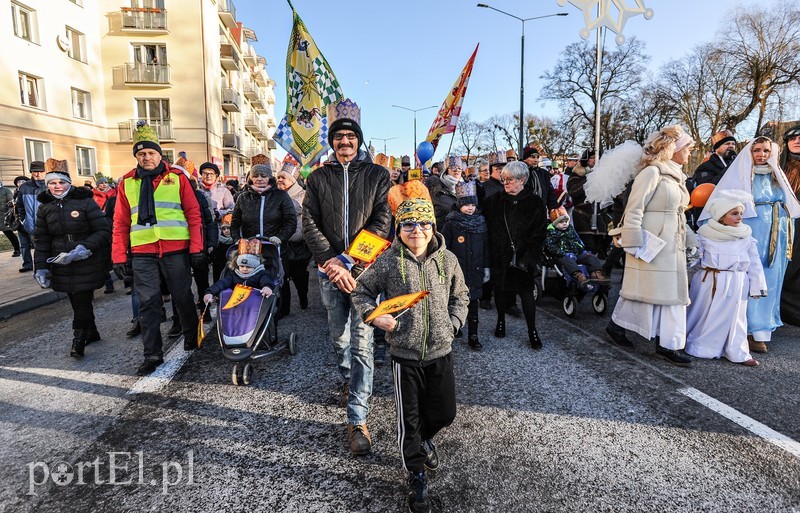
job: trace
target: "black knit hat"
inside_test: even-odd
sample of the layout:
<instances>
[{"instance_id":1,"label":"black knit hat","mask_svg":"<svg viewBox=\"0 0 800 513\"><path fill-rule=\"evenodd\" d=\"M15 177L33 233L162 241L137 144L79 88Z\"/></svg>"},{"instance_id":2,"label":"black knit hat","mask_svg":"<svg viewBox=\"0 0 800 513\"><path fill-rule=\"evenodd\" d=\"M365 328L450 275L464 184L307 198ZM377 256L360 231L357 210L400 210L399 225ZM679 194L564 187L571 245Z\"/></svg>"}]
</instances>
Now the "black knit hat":
<instances>
[{"instance_id":1,"label":"black knit hat","mask_svg":"<svg viewBox=\"0 0 800 513\"><path fill-rule=\"evenodd\" d=\"M360 147L363 141L363 133L357 122L348 118L339 118L332 123L328 132L328 143L333 149L333 136L338 131L347 130L351 130L358 136L358 143L357 148Z\"/></svg>"},{"instance_id":2,"label":"black knit hat","mask_svg":"<svg viewBox=\"0 0 800 513\"><path fill-rule=\"evenodd\" d=\"M218 177L219 175L220 177L220 171L217 165L213 163L209 162L206 162L200 165L199 171L201 174L204 169L212 169Z\"/></svg>"}]
</instances>

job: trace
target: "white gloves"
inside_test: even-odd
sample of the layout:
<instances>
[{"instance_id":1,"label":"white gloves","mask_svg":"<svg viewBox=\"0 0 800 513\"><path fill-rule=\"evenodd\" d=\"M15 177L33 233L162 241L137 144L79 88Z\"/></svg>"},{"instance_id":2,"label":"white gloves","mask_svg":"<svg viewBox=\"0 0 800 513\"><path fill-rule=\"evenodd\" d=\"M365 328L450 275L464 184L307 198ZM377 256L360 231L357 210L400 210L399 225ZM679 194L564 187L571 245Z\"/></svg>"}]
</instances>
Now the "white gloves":
<instances>
[{"instance_id":1,"label":"white gloves","mask_svg":"<svg viewBox=\"0 0 800 513\"><path fill-rule=\"evenodd\" d=\"M50 288L51 284L50 280L51 274L49 270L38 270L34 273L34 277L38 284L44 289Z\"/></svg>"},{"instance_id":2,"label":"white gloves","mask_svg":"<svg viewBox=\"0 0 800 513\"><path fill-rule=\"evenodd\" d=\"M207 304L211 303L213 300L213 295L211 294L205 294L203 298L204 303Z\"/></svg>"},{"instance_id":3,"label":"white gloves","mask_svg":"<svg viewBox=\"0 0 800 513\"><path fill-rule=\"evenodd\" d=\"M48 263L60 265L66 265L75 261L83 260L89 258L92 254L91 250L89 250L84 246L79 244L72 251L59 253L58 255L47 259Z\"/></svg>"}]
</instances>

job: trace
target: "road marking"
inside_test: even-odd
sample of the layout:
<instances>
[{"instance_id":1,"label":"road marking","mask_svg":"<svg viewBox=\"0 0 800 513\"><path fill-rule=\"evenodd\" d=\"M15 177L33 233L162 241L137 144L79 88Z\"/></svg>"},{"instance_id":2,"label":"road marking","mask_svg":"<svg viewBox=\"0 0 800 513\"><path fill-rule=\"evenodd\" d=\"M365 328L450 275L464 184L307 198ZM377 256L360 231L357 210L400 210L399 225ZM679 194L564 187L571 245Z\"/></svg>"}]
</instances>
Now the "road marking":
<instances>
[{"instance_id":1,"label":"road marking","mask_svg":"<svg viewBox=\"0 0 800 513\"><path fill-rule=\"evenodd\" d=\"M679 392L746 429L752 433L760 437L799 458L800 458L800 443L776 431L729 406L705 394L694 388L690 387L679 389Z\"/></svg>"},{"instance_id":2,"label":"road marking","mask_svg":"<svg viewBox=\"0 0 800 513\"><path fill-rule=\"evenodd\" d=\"M164 362L152 373L139 379L126 394L154 393L165 387L191 355L193 351L185 351L183 348L183 338L181 337L174 345L169 352L165 355Z\"/></svg>"},{"instance_id":3,"label":"road marking","mask_svg":"<svg viewBox=\"0 0 800 513\"><path fill-rule=\"evenodd\" d=\"M589 338L600 341L603 345L630 359L637 362L666 378L681 385L679 392L684 395L746 429L752 433L788 452L794 456L800 458L800 443L743 414L737 410L690 386L679 378L669 373L636 355L615 346L599 336L565 320L561 317L545 310L538 309L545 315L572 329L583 333Z\"/></svg>"}]
</instances>

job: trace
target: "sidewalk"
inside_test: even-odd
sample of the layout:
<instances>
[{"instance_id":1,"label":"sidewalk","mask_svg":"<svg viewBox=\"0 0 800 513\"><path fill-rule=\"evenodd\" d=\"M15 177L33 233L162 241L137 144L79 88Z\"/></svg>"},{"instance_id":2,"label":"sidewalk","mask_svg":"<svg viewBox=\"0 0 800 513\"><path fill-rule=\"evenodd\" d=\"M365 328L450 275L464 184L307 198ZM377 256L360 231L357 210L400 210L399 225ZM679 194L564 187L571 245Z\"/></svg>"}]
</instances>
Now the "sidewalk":
<instances>
[{"instance_id":1,"label":"sidewalk","mask_svg":"<svg viewBox=\"0 0 800 513\"><path fill-rule=\"evenodd\" d=\"M66 297L66 294L57 293L49 289L42 289L33 278L33 272L19 273L18 269L22 267L22 257L11 257L12 251L0 252L0 292L0 319L6 319L17 314L34 309L40 306L52 303Z\"/></svg>"}]
</instances>

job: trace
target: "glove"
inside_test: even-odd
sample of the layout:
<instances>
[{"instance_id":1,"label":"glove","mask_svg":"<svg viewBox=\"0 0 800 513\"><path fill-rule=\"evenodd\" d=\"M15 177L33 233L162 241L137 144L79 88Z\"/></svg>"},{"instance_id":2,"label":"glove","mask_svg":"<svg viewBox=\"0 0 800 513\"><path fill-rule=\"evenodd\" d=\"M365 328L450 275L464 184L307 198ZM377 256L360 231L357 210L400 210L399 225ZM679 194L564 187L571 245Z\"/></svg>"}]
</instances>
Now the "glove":
<instances>
[{"instance_id":1,"label":"glove","mask_svg":"<svg viewBox=\"0 0 800 513\"><path fill-rule=\"evenodd\" d=\"M113 269L114 274L116 275L118 279L123 280L125 279L127 272L125 263L122 263L118 264L114 264Z\"/></svg>"},{"instance_id":2,"label":"glove","mask_svg":"<svg viewBox=\"0 0 800 513\"><path fill-rule=\"evenodd\" d=\"M491 278L491 272L489 268L484 268L483 281L483 283L487 283Z\"/></svg>"},{"instance_id":3,"label":"glove","mask_svg":"<svg viewBox=\"0 0 800 513\"><path fill-rule=\"evenodd\" d=\"M49 270L37 270L34 274L34 278L43 289L50 288L51 284L50 279L51 274Z\"/></svg>"},{"instance_id":4,"label":"glove","mask_svg":"<svg viewBox=\"0 0 800 513\"><path fill-rule=\"evenodd\" d=\"M191 267L200 267L207 266L207 257L204 251L199 253L193 253L190 255L191 261Z\"/></svg>"},{"instance_id":5,"label":"glove","mask_svg":"<svg viewBox=\"0 0 800 513\"><path fill-rule=\"evenodd\" d=\"M78 261L83 260L89 258L92 254L91 250L87 249L84 245L78 244L75 249L70 252L70 254L74 255L72 261Z\"/></svg>"},{"instance_id":6,"label":"glove","mask_svg":"<svg viewBox=\"0 0 800 513\"><path fill-rule=\"evenodd\" d=\"M211 294L207 294L203 296L203 300L205 304L208 304L212 302L213 300L213 295Z\"/></svg>"},{"instance_id":7,"label":"glove","mask_svg":"<svg viewBox=\"0 0 800 513\"><path fill-rule=\"evenodd\" d=\"M274 245L278 246L281 244L281 240L277 237L276 236L272 236L267 240Z\"/></svg>"}]
</instances>

